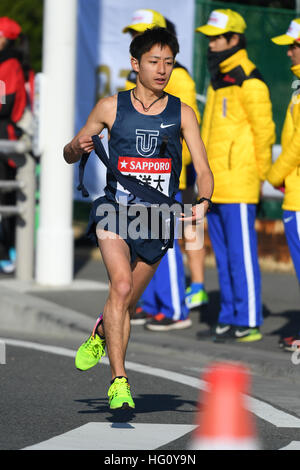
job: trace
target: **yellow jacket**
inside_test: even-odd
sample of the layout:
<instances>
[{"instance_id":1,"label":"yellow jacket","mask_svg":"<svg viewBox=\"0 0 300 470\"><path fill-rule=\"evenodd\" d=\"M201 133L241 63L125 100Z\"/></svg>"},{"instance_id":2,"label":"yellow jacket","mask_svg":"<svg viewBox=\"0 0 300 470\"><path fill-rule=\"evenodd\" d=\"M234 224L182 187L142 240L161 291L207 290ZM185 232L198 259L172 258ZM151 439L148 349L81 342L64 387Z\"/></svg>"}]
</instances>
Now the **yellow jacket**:
<instances>
[{"instance_id":1,"label":"yellow jacket","mask_svg":"<svg viewBox=\"0 0 300 470\"><path fill-rule=\"evenodd\" d=\"M282 208L286 210L300 211L300 94L297 92L294 93L287 110L281 137L282 151L280 155L267 174L267 179L273 186L277 187L285 185L285 193ZM300 77L300 65L291 67L292 72L298 77Z\"/></svg>"},{"instance_id":2,"label":"yellow jacket","mask_svg":"<svg viewBox=\"0 0 300 470\"><path fill-rule=\"evenodd\" d=\"M197 106L196 95L196 90L195 83L185 68L176 63L175 65L169 81L165 89L166 92L179 98L184 103L190 106L194 111L200 125L200 114ZM182 148L182 169L180 177L179 187L180 191L186 188L186 166L191 163L192 159L185 141L183 141ZM135 80L135 74L131 72L125 84L125 89L128 90L135 87L135 82L130 80Z\"/></svg>"},{"instance_id":3,"label":"yellow jacket","mask_svg":"<svg viewBox=\"0 0 300 470\"><path fill-rule=\"evenodd\" d=\"M264 180L271 165L271 147L275 140L275 127L272 117L272 107L268 88L262 79L254 64L249 60L245 49L241 49L220 64L219 63L220 73L215 81L208 86L207 100L203 117L202 136L206 149L210 166L214 176L214 191L212 200L217 203L258 203L260 190L260 182Z\"/></svg>"}]
</instances>

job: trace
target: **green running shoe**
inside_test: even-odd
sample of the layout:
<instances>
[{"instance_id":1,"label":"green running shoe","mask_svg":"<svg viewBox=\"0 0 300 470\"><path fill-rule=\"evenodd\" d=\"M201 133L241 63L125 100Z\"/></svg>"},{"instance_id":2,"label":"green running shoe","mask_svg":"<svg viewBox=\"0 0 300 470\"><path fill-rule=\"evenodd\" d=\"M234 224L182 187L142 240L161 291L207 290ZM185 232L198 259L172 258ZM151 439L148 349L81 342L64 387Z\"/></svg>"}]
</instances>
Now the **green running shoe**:
<instances>
[{"instance_id":1,"label":"green running shoe","mask_svg":"<svg viewBox=\"0 0 300 470\"><path fill-rule=\"evenodd\" d=\"M96 332L97 327L102 320L102 314L97 320L92 333L88 340L81 345L78 350L76 354L75 361L75 365L77 369L84 371L89 369L93 367L100 361L102 356L105 356L105 344L106 346L105 338L101 338Z\"/></svg>"},{"instance_id":2,"label":"green running shoe","mask_svg":"<svg viewBox=\"0 0 300 470\"><path fill-rule=\"evenodd\" d=\"M111 385L108 391L109 403L110 409L114 410L119 409L123 409L136 408L130 392L130 386L126 377L117 378L117 377Z\"/></svg>"},{"instance_id":3,"label":"green running shoe","mask_svg":"<svg viewBox=\"0 0 300 470\"><path fill-rule=\"evenodd\" d=\"M253 328L241 327L243 328L238 328L235 330L234 337L235 337L237 342L253 342L261 340L263 336L259 330L258 328Z\"/></svg>"},{"instance_id":4,"label":"green running shoe","mask_svg":"<svg viewBox=\"0 0 300 470\"><path fill-rule=\"evenodd\" d=\"M204 289L201 289L197 291L191 290L193 289L189 286L186 290L186 294L185 301L187 308L192 309L208 303L209 299L208 295Z\"/></svg>"}]
</instances>

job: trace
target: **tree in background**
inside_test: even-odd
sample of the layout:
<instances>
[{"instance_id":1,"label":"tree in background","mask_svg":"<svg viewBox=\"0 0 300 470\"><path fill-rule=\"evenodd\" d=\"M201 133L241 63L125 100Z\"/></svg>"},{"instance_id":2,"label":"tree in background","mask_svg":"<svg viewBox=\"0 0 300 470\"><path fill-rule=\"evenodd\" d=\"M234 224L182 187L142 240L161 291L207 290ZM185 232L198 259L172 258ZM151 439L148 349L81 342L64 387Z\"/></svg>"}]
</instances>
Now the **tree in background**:
<instances>
[{"instance_id":1,"label":"tree in background","mask_svg":"<svg viewBox=\"0 0 300 470\"><path fill-rule=\"evenodd\" d=\"M296 1L294 0L231 0L235 3L254 6L267 7L277 8L294 9L296 8ZM224 0L224 3L226 3L226 0Z\"/></svg>"},{"instance_id":2,"label":"tree in background","mask_svg":"<svg viewBox=\"0 0 300 470\"><path fill-rule=\"evenodd\" d=\"M13 2L10 0L0 0L0 17L7 16L18 22L22 28L22 32L29 37L31 65L35 72L41 71L42 49L42 38L43 16L43 0L14 0Z\"/></svg>"}]
</instances>

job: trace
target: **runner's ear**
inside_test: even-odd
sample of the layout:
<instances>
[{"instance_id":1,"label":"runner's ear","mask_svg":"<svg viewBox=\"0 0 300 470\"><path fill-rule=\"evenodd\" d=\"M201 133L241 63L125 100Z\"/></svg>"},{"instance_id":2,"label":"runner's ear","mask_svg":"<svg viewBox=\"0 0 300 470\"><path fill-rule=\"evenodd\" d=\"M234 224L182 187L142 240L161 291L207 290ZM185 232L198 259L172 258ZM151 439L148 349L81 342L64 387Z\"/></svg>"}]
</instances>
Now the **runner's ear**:
<instances>
[{"instance_id":1,"label":"runner's ear","mask_svg":"<svg viewBox=\"0 0 300 470\"><path fill-rule=\"evenodd\" d=\"M135 72L139 72L139 63L137 59L133 57L131 57L131 64L132 68Z\"/></svg>"}]
</instances>

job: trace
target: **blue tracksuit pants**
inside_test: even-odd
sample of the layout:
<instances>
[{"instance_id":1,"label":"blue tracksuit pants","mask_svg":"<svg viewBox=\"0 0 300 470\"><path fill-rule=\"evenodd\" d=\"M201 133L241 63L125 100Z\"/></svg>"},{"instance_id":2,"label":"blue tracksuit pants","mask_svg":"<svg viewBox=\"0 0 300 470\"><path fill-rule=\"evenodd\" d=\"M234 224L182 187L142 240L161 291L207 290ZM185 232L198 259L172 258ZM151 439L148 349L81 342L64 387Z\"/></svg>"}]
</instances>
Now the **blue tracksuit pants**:
<instances>
[{"instance_id":1,"label":"blue tracksuit pants","mask_svg":"<svg viewBox=\"0 0 300 470\"><path fill-rule=\"evenodd\" d=\"M143 309L149 314L154 315L158 313L162 313L169 318L176 320L184 320L188 315L189 311L185 303L185 276L183 258L178 241L175 237L173 248L168 250L166 254L162 259L154 275L143 294L141 300ZM178 192L176 199L181 202L181 194Z\"/></svg>"},{"instance_id":2,"label":"blue tracksuit pants","mask_svg":"<svg viewBox=\"0 0 300 470\"><path fill-rule=\"evenodd\" d=\"M296 273L299 282L300 284L300 211L289 211L285 210L283 213L283 219L286 237L291 257L292 258Z\"/></svg>"},{"instance_id":3,"label":"blue tracksuit pants","mask_svg":"<svg viewBox=\"0 0 300 470\"><path fill-rule=\"evenodd\" d=\"M219 279L221 302L221 307L218 322L226 324L253 327L258 326L262 323L261 280L257 249L257 238L255 230L256 204L235 203L233 204L214 204L213 208L207 215L209 234L216 259Z\"/></svg>"}]
</instances>

